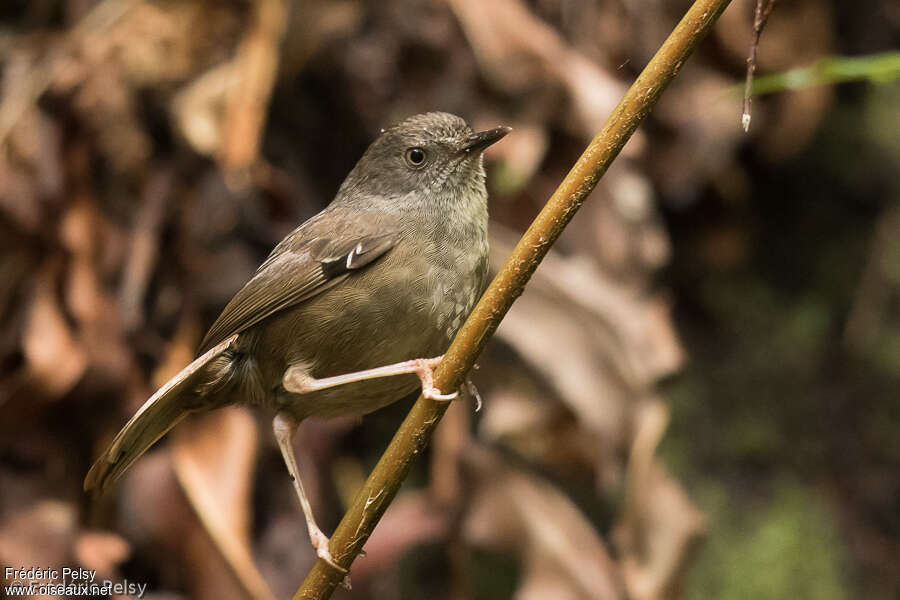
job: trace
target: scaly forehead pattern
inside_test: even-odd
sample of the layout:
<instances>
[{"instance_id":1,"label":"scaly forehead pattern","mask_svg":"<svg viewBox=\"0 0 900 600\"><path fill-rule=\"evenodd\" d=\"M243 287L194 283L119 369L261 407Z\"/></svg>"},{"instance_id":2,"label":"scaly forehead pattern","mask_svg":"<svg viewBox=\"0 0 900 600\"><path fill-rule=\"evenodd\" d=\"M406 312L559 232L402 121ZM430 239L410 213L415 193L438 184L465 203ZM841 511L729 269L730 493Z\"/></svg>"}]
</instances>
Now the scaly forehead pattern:
<instances>
[{"instance_id":1,"label":"scaly forehead pattern","mask_svg":"<svg viewBox=\"0 0 900 600\"><path fill-rule=\"evenodd\" d=\"M472 133L472 131L463 119L453 114L441 112L432 112L411 116L388 130L390 134L414 137L422 142L427 141L451 143L458 142Z\"/></svg>"}]
</instances>

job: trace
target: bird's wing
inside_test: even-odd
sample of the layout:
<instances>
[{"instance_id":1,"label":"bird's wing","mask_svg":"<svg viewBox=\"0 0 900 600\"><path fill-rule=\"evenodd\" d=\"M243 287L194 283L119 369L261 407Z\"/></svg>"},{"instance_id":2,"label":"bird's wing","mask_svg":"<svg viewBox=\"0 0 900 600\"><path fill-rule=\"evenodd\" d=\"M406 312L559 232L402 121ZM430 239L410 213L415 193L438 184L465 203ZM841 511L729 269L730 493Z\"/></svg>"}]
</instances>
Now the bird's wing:
<instances>
[{"instance_id":1,"label":"bird's wing","mask_svg":"<svg viewBox=\"0 0 900 600\"><path fill-rule=\"evenodd\" d=\"M200 347L200 354L230 336L243 331L281 310L299 303L322 292L339 283L355 270L362 269L389 251L397 242L399 230L387 224L373 225L374 221L357 216L352 219L311 219L293 232L275 248L253 277L232 299L208 331Z\"/></svg>"}]
</instances>

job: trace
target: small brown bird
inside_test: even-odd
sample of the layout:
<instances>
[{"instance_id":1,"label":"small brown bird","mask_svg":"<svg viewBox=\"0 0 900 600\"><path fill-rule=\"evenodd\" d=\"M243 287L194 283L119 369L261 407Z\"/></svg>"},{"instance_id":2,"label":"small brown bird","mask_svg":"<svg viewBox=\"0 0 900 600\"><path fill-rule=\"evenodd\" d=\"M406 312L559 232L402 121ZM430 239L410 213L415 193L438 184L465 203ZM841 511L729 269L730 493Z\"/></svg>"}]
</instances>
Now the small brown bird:
<instances>
[{"instance_id":1,"label":"small brown bird","mask_svg":"<svg viewBox=\"0 0 900 600\"><path fill-rule=\"evenodd\" d=\"M328 551L328 539L315 522L298 471L290 440L303 418L366 414L406 396L421 383L424 395L443 401L457 394L443 394L432 385L432 370L483 291L486 283L488 252L487 229L488 220L483 151L511 131L505 126L475 134L458 116L436 112L414 116L383 132L371 145L347 177L331 204L280 241L252 278L227 305L201 342L198 358L156 392L128 422L85 477L85 490L106 488L163 435L188 414L232 404L258 405L275 410L274 433L297 492L317 555L338 568Z\"/></svg>"}]
</instances>

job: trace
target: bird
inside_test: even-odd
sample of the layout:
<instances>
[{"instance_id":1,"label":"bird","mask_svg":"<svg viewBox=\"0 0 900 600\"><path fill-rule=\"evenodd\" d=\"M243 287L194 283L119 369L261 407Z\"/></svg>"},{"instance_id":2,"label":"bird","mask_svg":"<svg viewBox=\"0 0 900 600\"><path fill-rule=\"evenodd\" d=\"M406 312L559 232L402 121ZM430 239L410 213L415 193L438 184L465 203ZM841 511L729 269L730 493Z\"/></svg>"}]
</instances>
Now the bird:
<instances>
[{"instance_id":1,"label":"bird","mask_svg":"<svg viewBox=\"0 0 900 600\"><path fill-rule=\"evenodd\" d=\"M341 572L328 549L329 539L317 525L300 477L291 442L301 421L310 417L361 416L403 398L421 385L424 396L445 402L457 396L434 388L433 370L486 287L488 270L488 213L483 151L512 131L502 126L475 133L462 118L444 111L414 115L381 132L346 177L329 205L286 235L210 327L200 345L197 358L154 393L128 421L85 476L84 490L102 492L122 476L126 469L185 416L229 405L247 405L274 411L273 433L294 486L316 554Z\"/></svg>"}]
</instances>

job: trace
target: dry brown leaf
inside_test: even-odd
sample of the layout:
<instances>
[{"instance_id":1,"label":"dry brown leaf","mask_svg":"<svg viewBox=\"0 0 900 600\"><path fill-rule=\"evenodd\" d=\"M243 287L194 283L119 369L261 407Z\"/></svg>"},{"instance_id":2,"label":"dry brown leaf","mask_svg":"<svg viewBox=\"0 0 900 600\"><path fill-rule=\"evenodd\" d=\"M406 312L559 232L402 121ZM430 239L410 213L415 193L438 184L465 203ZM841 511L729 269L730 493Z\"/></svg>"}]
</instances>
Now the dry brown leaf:
<instances>
[{"instance_id":1,"label":"dry brown leaf","mask_svg":"<svg viewBox=\"0 0 900 600\"><path fill-rule=\"evenodd\" d=\"M331 41L346 36L359 28L366 16L366 6L357 0L307 0L303 2L290 2L288 8L290 14L288 18L291 29L283 42L282 77L289 78L295 76L300 69L305 66L312 55L321 47Z\"/></svg>"},{"instance_id":2,"label":"dry brown leaf","mask_svg":"<svg viewBox=\"0 0 900 600\"><path fill-rule=\"evenodd\" d=\"M687 566L697 549L705 531L705 518L690 500L676 480L670 476L655 457L656 448L668 424L668 409L661 400L653 399L643 404L637 415L636 430L629 462L629 480L626 502L621 522L615 527L614 540L621 556L622 572L629 597L638 600L661 600L672 597L677 593Z\"/></svg>"},{"instance_id":3,"label":"dry brown leaf","mask_svg":"<svg viewBox=\"0 0 900 600\"><path fill-rule=\"evenodd\" d=\"M116 568L131 555L131 548L129 543L120 535L116 533L100 531L87 531L79 534L75 544L75 556L80 565L88 569L97 571L101 579L111 578Z\"/></svg>"},{"instance_id":4,"label":"dry brown leaf","mask_svg":"<svg viewBox=\"0 0 900 600\"><path fill-rule=\"evenodd\" d=\"M40 209L43 202L54 201L62 191L64 180L61 145L63 140L59 124L43 111L36 108L25 112L10 133L4 161L14 162L26 168L31 183L34 187L36 209Z\"/></svg>"},{"instance_id":5,"label":"dry brown leaf","mask_svg":"<svg viewBox=\"0 0 900 600\"><path fill-rule=\"evenodd\" d=\"M176 128L196 152L208 156L216 155L222 146L222 117L226 98L231 88L240 85L241 81L237 75L234 62L227 62L216 66L189 81L174 97L171 112Z\"/></svg>"},{"instance_id":6,"label":"dry brown leaf","mask_svg":"<svg viewBox=\"0 0 900 600\"><path fill-rule=\"evenodd\" d=\"M695 68L674 82L661 99L654 111L654 117L678 133L648 150L652 159L649 164L654 179L666 195L690 199L699 195L702 186L732 164L746 137L740 123L741 101L737 95L727 93L734 80L720 74Z\"/></svg>"},{"instance_id":7,"label":"dry brown leaf","mask_svg":"<svg viewBox=\"0 0 900 600\"><path fill-rule=\"evenodd\" d=\"M151 545L163 548L166 553L183 561L192 535L200 526L180 490L172 469L170 448L164 443L159 449L152 449L133 465L123 477L119 499L118 529L137 547Z\"/></svg>"},{"instance_id":8,"label":"dry brown leaf","mask_svg":"<svg viewBox=\"0 0 900 600\"><path fill-rule=\"evenodd\" d=\"M259 0L253 4L253 20L238 48L234 61L233 75L241 80L241 85L228 87L223 130L223 144L220 149L219 160L226 173L248 175L245 171L257 160L270 97L276 78L281 43L286 29L288 5L287 0Z\"/></svg>"},{"instance_id":9,"label":"dry brown leaf","mask_svg":"<svg viewBox=\"0 0 900 600\"><path fill-rule=\"evenodd\" d=\"M51 259L40 269L23 334L22 346L29 378L51 398L57 398L68 392L81 378L87 368L88 356L81 342L76 338L63 313L55 289L59 266L58 261Z\"/></svg>"},{"instance_id":10,"label":"dry brown leaf","mask_svg":"<svg viewBox=\"0 0 900 600\"><path fill-rule=\"evenodd\" d=\"M449 523L447 511L441 509L426 492L403 492L398 495L365 545L366 556L354 562L352 573L353 581L362 582L397 564L401 557L413 547L418 544L433 542L446 537Z\"/></svg>"},{"instance_id":11,"label":"dry brown leaf","mask_svg":"<svg viewBox=\"0 0 900 600\"><path fill-rule=\"evenodd\" d=\"M65 178L63 160L61 125L48 114L33 106L19 115L6 140L0 148L0 210L20 232L39 238L46 234L48 226L63 200L62 194ZM3 89L8 90L7 98L16 94L24 74L19 73L20 69L32 67L31 58L22 59L17 51L11 55L3 65ZM34 238L29 238L27 243L17 240L6 240L25 251L34 251ZM27 64L18 64L20 59Z\"/></svg>"},{"instance_id":12,"label":"dry brown leaf","mask_svg":"<svg viewBox=\"0 0 900 600\"><path fill-rule=\"evenodd\" d=\"M614 376L622 379L613 386L606 384L601 389L621 386L623 381L631 391L643 390L682 367L685 355L668 314L668 307L661 298L638 292L609 278L584 257L563 257L560 253L551 251L535 274L528 290L508 314L520 321L522 326L531 323L536 327L543 327L536 317L521 309L522 315L514 315L519 305L531 296L535 297L534 310L548 314L548 318L565 317L569 329L575 328L583 332L595 328L590 334L579 335L573 330L573 335L584 338L580 350L571 350L572 355L582 356L576 360L607 361L615 364ZM491 227L491 265L497 265L507 256L512 246L510 233L498 227ZM508 332L511 338L522 336L535 337L535 347L540 343L544 347L534 350L547 354L555 327L546 327L547 336L516 329ZM555 386L566 385L576 387L572 382L562 381L558 371L549 378ZM558 369L573 371L578 367L559 364ZM555 351L556 364L568 359ZM504 321L497 332L504 336ZM569 337L561 335L557 338L568 341ZM557 342L558 347L565 348L565 344ZM585 373L586 377L598 377Z\"/></svg>"},{"instance_id":13,"label":"dry brown leaf","mask_svg":"<svg viewBox=\"0 0 900 600\"><path fill-rule=\"evenodd\" d=\"M226 560L248 595L255 599L266 600L275 598L257 569L252 557L250 538L250 504L257 445L257 433L255 421L245 408L225 407L181 425L175 432L173 447L173 463L177 477L190 502L218 550Z\"/></svg>"},{"instance_id":14,"label":"dry brown leaf","mask_svg":"<svg viewBox=\"0 0 900 600\"><path fill-rule=\"evenodd\" d=\"M195 2L143 2L139 0L104 0L58 45L52 60L38 70L45 74L38 96L46 86L63 95L70 95L82 121L91 131L94 141L118 173L138 173L147 163L152 154L154 142L141 121L142 100L137 95L144 89L181 82L207 64L207 53L217 51L206 40L225 36L236 24L228 22L231 11L216 10L214 6Z\"/></svg>"},{"instance_id":15,"label":"dry brown leaf","mask_svg":"<svg viewBox=\"0 0 900 600\"><path fill-rule=\"evenodd\" d=\"M172 116L177 129L194 150L206 156L220 156L226 168L244 169L250 167L257 158L269 97L276 76L292 77L306 62L310 55L329 39L347 33L358 25L363 16L361 7L352 0L291 3L268 0L257 4L256 22L247 32L233 59L216 65L188 81L172 100ZM295 35L285 35L284 25L299 29Z\"/></svg>"},{"instance_id":16,"label":"dry brown leaf","mask_svg":"<svg viewBox=\"0 0 900 600\"><path fill-rule=\"evenodd\" d=\"M72 256L72 261L68 274L68 287L66 297L68 308L82 327L89 328L107 321L117 312L109 304L101 287L94 263L98 245L102 244L100 237L99 214L92 198L82 195L75 199L61 219L60 226L60 240Z\"/></svg>"},{"instance_id":17,"label":"dry brown leaf","mask_svg":"<svg viewBox=\"0 0 900 600\"><path fill-rule=\"evenodd\" d=\"M226 407L183 422L172 432L170 446L151 453L136 464L127 478L123 506L130 509L125 521L132 536L140 540L151 539L181 556L182 564L192 564L194 592L205 598L238 597L243 593L253 598L269 600L274 597L253 563L250 539L250 503L257 444L256 424L251 415L243 408ZM193 359L200 330L195 317L189 314L183 318L152 378L155 385L161 385ZM174 472L187 500L178 493L169 469Z\"/></svg>"},{"instance_id":18,"label":"dry brown leaf","mask_svg":"<svg viewBox=\"0 0 900 600\"><path fill-rule=\"evenodd\" d=\"M450 405L434 435L431 445L430 492L432 498L439 506L457 507L461 497L461 485L459 467L460 456L471 440L470 431L472 405L466 402L467 398Z\"/></svg>"},{"instance_id":19,"label":"dry brown leaf","mask_svg":"<svg viewBox=\"0 0 900 600\"><path fill-rule=\"evenodd\" d=\"M540 167L550 146L550 137L546 128L538 124L527 122L506 121L507 125L511 126L515 132L515 136L509 136L507 142L489 148L489 159L501 162L503 170L501 176L503 182L502 195L507 196L519 190L523 186L532 180ZM489 182L493 187L498 185L494 177ZM488 127L476 127L480 129Z\"/></svg>"},{"instance_id":20,"label":"dry brown leaf","mask_svg":"<svg viewBox=\"0 0 900 600\"><path fill-rule=\"evenodd\" d=\"M497 335L516 350L523 360L553 388L564 403L578 418L584 426L612 444L623 435L629 391L618 377L616 369L606 362L603 349L598 342L602 335L610 336L598 323L589 323L590 315L585 311L564 303L552 295L544 295L532 286L515 304L499 327Z\"/></svg>"},{"instance_id":21,"label":"dry brown leaf","mask_svg":"<svg viewBox=\"0 0 900 600\"><path fill-rule=\"evenodd\" d=\"M676 371L684 362L684 353L674 328L667 303L661 298L634 291L635 284L611 279L591 261L581 256L566 257L552 250L535 274L525 294L514 305L498 329L499 337L511 346L540 380L524 386L515 380L492 388L479 432L489 439L501 439L529 459L557 469L564 463L569 469L592 468L598 488L610 493L619 488L625 468L621 454L629 444L634 410L659 379ZM509 236L496 227L492 231L492 259L500 259L509 253ZM559 407L547 399L558 398L573 417L559 411ZM620 219L642 220L643 216L628 213L629 208ZM549 386L553 393L542 392L542 386Z\"/></svg>"},{"instance_id":22,"label":"dry brown leaf","mask_svg":"<svg viewBox=\"0 0 900 600\"><path fill-rule=\"evenodd\" d=\"M17 226L21 231L32 232L37 231L44 218L42 207L38 200L32 176L28 172L15 168L6 160L0 158L0 209L5 217Z\"/></svg>"},{"instance_id":23,"label":"dry brown leaf","mask_svg":"<svg viewBox=\"0 0 900 600\"><path fill-rule=\"evenodd\" d=\"M0 564L7 566L25 567L56 568L63 566L70 557L77 529L77 512L74 506L69 503L47 499L40 499L30 506L5 518L0 529Z\"/></svg>"},{"instance_id":24,"label":"dry brown leaf","mask_svg":"<svg viewBox=\"0 0 900 600\"><path fill-rule=\"evenodd\" d=\"M519 390L515 383L504 382L499 390L491 393L490 402L485 405L484 412L478 424L479 432L479 437L492 440L496 440L524 433L534 435L538 431L559 413L554 403L534 401L526 390Z\"/></svg>"},{"instance_id":25,"label":"dry brown leaf","mask_svg":"<svg viewBox=\"0 0 900 600\"><path fill-rule=\"evenodd\" d=\"M596 433L584 426L575 415L548 393L542 394L534 383L524 379L486 388L487 398L478 429L478 438L502 444L530 463L539 465L555 473L564 481L589 481L594 478L602 490L616 490L621 483L624 468L616 457L618 453Z\"/></svg>"},{"instance_id":26,"label":"dry brown leaf","mask_svg":"<svg viewBox=\"0 0 900 600\"><path fill-rule=\"evenodd\" d=\"M466 450L465 461L473 476L472 505L463 523L463 533L467 542L514 554L522 561L522 582L515 595L516 599L551 598L596 600L622 598L617 570L602 541L591 524L571 501L549 484L525 472L511 468L500 457L484 447L472 445Z\"/></svg>"},{"instance_id":27,"label":"dry brown leaf","mask_svg":"<svg viewBox=\"0 0 900 600\"><path fill-rule=\"evenodd\" d=\"M558 32L532 14L520 0L495 0L491 2L476 0L449 0L450 4L460 22L485 76L494 85L511 94L530 94L533 101L549 113L566 116L564 124L577 136L593 137L616 104L624 91L624 86L602 70L562 39ZM558 110L555 95L563 94L570 110ZM626 154L637 148L634 141Z\"/></svg>"},{"instance_id":28,"label":"dry brown leaf","mask_svg":"<svg viewBox=\"0 0 900 600\"><path fill-rule=\"evenodd\" d=\"M173 337L168 343L162 358L151 376L152 386L156 389L160 388L169 380L176 375L196 358L196 347L199 342L202 332L197 317L191 314L186 314L180 322Z\"/></svg>"},{"instance_id":29,"label":"dry brown leaf","mask_svg":"<svg viewBox=\"0 0 900 600\"><path fill-rule=\"evenodd\" d=\"M596 235L598 249L601 253L606 245L606 234L613 228L625 230L627 242L623 260L617 264L608 259L599 258L600 265L614 273L619 280L634 282L635 289L643 289L656 272L669 262L671 253L668 237L657 209L655 197L650 179L628 162L622 161L611 167L606 176L610 197L610 203L594 203L599 208L607 208L604 229L598 227Z\"/></svg>"},{"instance_id":30,"label":"dry brown leaf","mask_svg":"<svg viewBox=\"0 0 900 600\"><path fill-rule=\"evenodd\" d=\"M173 472L171 455L168 446L149 453L134 465L124 479L120 508L119 527L152 562L160 571L161 582L188 581L188 597L200 600L238 600L249 596L236 581L229 567L187 501Z\"/></svg>"},{"instance_id":31,"label":"dry brown leaf","mask_svg":"<svg viewBox=\"0 0 900 600\"><path fill-rule=\"evenodd\" d=\"M172 192L173 183L173 174L171 168L161 168L150 175L144 188L139 208L135 217L128 257L124 266L119 295L123 326L128 331L134 331L144 320L143 307L147 289L155 268L159 252L159 235L166 216L166 208Z\"/></svg>"},{"instance_id":32,"label":"dry brown leaf","mask_svg":"<svg viewBox=\"0 0 900 600\"><path fill-rule=\"evenodd\" d=\"M606 277L588 261L551 252L536 273L528 289L512 308L498 329L500 338L512 346L534 372L539 373L592 437L597 470L606 484L617 486L615 474L622 471L617 448L625 446L632 403L660 378L679 368L683 360L683 352L672 325L667 306L661 299L639 295ZM492 231L492 258L497 259L507 256L509 245L499 228ZM492 423L494 408L489 397L485 418ZM531 420L542 424L540 416ZM523 410L521 418L531 413Z\"/></svg>"},{"instance_id":33,"label":"dry brown leaf","mask_svg":"<svg viewBox=\"0 0 900 600\"><path fill-rule=\"evenodd\" d=\"M60 222L60 237L63 244L69 251L71 256L65 282L65 294L66 304L79 327L80 339L88 353L90 362L93 368L114 380L123 381L130 375L132 364L132 355L125 343L118 304L109 291L102 283L99 271L100 255L104 247L104 221L92 196L80 195L74 200Z\"/></svg>"}]
</instances>

